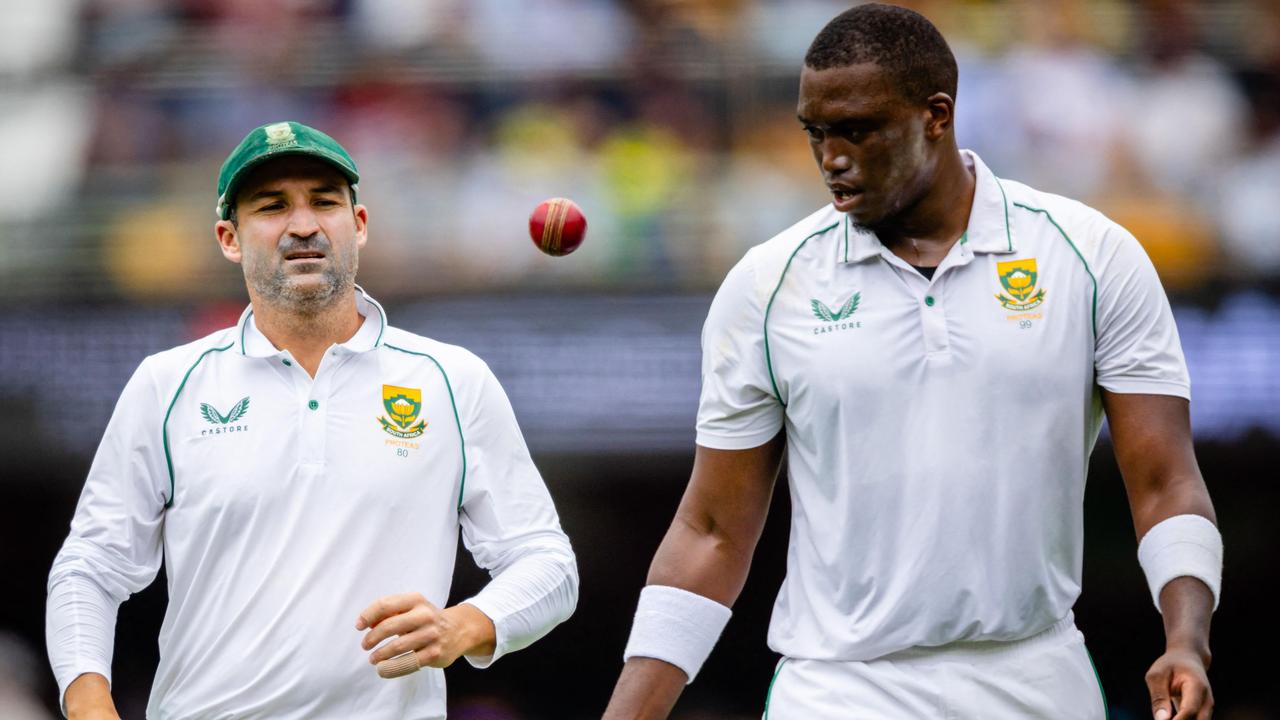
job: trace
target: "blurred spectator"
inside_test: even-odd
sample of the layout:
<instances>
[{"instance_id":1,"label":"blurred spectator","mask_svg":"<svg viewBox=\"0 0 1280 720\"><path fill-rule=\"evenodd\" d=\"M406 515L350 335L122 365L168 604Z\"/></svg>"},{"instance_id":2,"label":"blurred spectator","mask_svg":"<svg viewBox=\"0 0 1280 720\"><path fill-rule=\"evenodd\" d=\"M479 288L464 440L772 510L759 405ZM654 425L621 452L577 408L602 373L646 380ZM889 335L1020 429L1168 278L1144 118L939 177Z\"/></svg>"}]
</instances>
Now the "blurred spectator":
<instances>
[{"instance_id":1,"label":"blurred spectator","mask_svg":"<svg viewBox=\"0 0 1280 720\"><path fill-rule=\"evenodd\" d=\"M1087 200L1096 196L1105 185L1112 150L1120 138L1120 125L1126 120L1119 111L1123 78L1115 62L1086 41L1086 20L1078 3L1060 2L1017 5L1018 43L1002 58L1005 87L1003 131L1003 140L1016 155L1016 165L998 170L1044 190Z\"/></svg>"},{"instance_id":2,"label":"blurred spectator","mask_svg":"<svg viewBox=\"0 0 1280 720\"><path fill-rule=\"evenodd\" d=\"M352 0L352 18L354 27L365 36L370 46L382 49L402 50L420 48L432 43L449 39L451 32L460 22L467 3L457 0L440 0L407 3L400 0Z\"/></svg>"},{"instance_id":3,"label":"blurred spectator","mask_svg":"<svg viewBox=\"0 0 1280 720\"><path fill-rule=\"evenodd\" d=\"M229 267L184 255L186 237L204 238L212 184L224 148L264 121L292 118L330 127L353 148L364 172L361 197L376 211L364 277L390 295L553 286L710 289L747 247L768 238L793 216L824 202L802 139L792 137L797 69L812 34L846 4L832 0L640 0L555 0L539 3L382 0L58 0L49 4L22 0L0 56L0 74L29 78L0 90L0 149L16 169L0 178L0 280L0 291L20 297L72 287L83 296L190 297L234 292ZM998 173L1094 203L1136 231L1173 288L1192 291L1217 278L1280 276L1280 244L1272 205L1280 114L1280 5L1262 0L1216 3L1188 0L1066 0L963 3L908 1L947 28L961 65L956 125L961 144L977 150ZM570 260L557 261L530 251L524 237L527 214L538 201L556 195L573 197L588 213L590 239ZM119 223L139 208L157 212L154 232ZM162 278L192 272L185 287Z\"/></svg>"},{"instance_id":4,"label":"blurred spectator","mask_svg":"<svg viewBox=\"0 0 1280 720\"><path fill-rule=\"evenodd\" d=\"M0 89L0 157L4 158L5 172L0 174L0 220L34 220L74 203L74 192L81 180L91 127L87 96L81 83L68 78L52 80L24 89Z\"/></svg>"},{"instance_id":5,"label":"blurred spectator","mask_svg":"<svg viewBox=\"0 0 1280 720\"><path fill-rule=\"evenodd\" d=\"M8 632L0 631L0 718L7 720L53 720L52 716L45 711L36 694L37 681L43 674L44 659L39 657L22 641Z\"/></svg>"},{"instance_id":6,"label":"blurred spectator","mask_svg":"<svg viewBox=\"0 0 1280 720\"><path fill-rule=\"evenodd\" d=\"M1125 100L1121 127L1126 133L1126 141L1149 182L1164 191L1180 193L1201 207L1208 207L1224 159L1235 156L1244 144L1246 108L1243 96L1222 64L1198 51L1194 10L1184 0L1162 0L1148 3L1148 13L1161 21L1144 26L1145 61L1124 93Z\"/></svg>"},{"instance_id":7,"label":"blurred spectator","mask_svg":"<svg viewBox=\"0 0 1280 720\"><path fill-rule=\"evenodd\" d=\"M1257 148L1254 154L1240 159L1229 168L1218 189L1218 205L1223 238L1236 263L1229 271L1231 275L1248 277L1275 276L1280 275L1280 213L1275 212L1280 198L1280 134L1276 134L1268 143Z\"/></svg>"},{"instance_id":8,"label":"blurred spectator","mask_svg":"<svg viewBox=\"0 0 1280 720\"><path fill-rule=\"evenodd\" d=\"M77 51L78 15L83 4L81 0L7 0L4 9L4 22L0 24L0 79L25 78L65 68Z\"/></svg>"},{"instance_id":9,"label":"blurred spectator","mask_svg":"<svg viewBox=\"0 0 1280 720\"><path fill-rule=\"evenodd\" d=\"M479 55L504 75L553 76L562 73L597 72L614 68L629 46L631 26L621 4L604 0L543 0L537 3L511 2L507 0L473 0L467 4L469 17L459 28Z\"/></svg>"}]
</instances>

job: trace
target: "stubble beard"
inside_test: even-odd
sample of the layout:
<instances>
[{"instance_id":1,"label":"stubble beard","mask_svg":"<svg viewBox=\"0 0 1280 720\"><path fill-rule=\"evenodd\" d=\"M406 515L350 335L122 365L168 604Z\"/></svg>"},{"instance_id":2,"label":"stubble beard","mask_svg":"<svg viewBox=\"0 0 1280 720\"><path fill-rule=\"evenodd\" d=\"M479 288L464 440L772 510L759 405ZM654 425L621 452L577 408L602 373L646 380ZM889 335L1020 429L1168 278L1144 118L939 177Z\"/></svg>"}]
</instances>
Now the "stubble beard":
<instances>
[{"instance_id":1,"label":"stubble beard","mask_svg":"<svg viewBox=\"0 0 1280 720\"><path fill-rule=\"evenodd\" d=\"M325 239L308 243L308 247L324 252L326 261L319 275L320 281L302 284L295 282L297 278L314 276L316 273L299 274L287 272L282 249L256 257L243 265L246 280L260 301L288 314L303 316L314 316L328 309L338 302L353 288L358 266L358 257L354 248L344 253L336 252L332 244Z\"/></svg>"}]
</instances>

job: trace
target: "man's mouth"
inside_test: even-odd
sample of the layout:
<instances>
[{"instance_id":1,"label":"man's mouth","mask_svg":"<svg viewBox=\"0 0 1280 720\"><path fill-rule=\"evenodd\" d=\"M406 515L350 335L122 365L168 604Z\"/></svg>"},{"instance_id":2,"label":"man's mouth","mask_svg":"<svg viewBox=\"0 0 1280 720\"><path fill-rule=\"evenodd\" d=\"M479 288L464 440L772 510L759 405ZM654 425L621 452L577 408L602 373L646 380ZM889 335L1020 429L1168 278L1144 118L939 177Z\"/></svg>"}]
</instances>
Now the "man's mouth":
<instances>
[{"instance_id":1,"label":"man's mouth","mask_svg":"<svg viewBox=\"0 0 1280 720\"><path fill-rule=\"evenodd\" d=\"M836 209L842 212L846 212L854 206L861 198L863 194L863 189L846 185L833 183L827 185L833 197Z\"/></svg>"},{"instance_id":2,"label":"man's mouth","mask_svg":"<svg viewBox=\"0 0 1280 720\"><path fill-rule=\"evenodd\" d=\"M294 252L286 253L284 257L285 261L300 261L324 259L325 255L321 252L317 251L296 251Z\"/></svg>"}]
</instances>

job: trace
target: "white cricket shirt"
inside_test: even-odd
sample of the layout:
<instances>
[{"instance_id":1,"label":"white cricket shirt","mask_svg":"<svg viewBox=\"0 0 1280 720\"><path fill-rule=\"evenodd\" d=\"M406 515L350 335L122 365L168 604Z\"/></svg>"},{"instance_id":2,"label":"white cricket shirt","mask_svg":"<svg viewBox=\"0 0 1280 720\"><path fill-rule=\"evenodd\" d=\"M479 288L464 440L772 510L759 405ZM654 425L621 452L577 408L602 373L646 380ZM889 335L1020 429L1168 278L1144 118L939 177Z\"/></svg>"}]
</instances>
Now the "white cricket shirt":
<instances>
[{"instance_id":1,"label":"white cricket shirt","mask_svg":"<svg viewBox=\"0 0 1280 720\"><path fill-rule=\"evenodd\" d=\"M790 657L854 661L873 659L905 648L971 640L1024 639L1066 616L1081 591L1082 509L1087 463L1103 418L1100 390L1189 396L1189 381L1169 305L1148 257L1130 233L1083 204L995 177L974 153L964 153L978 181L967 230L938 267L931 282L830 205L749 252L729 274L713 303L703 333L703 383L696 442L708 448L743 449L761 446L785 426L793 512L786 577L775 604L769 634L770 648Z\"/></svg>"},{"instance_id":2,"label":"white cricket shirt","mask_svg":"<svg viewBox=\"0 0 1280 720\"><path fill-rule=\"evenodd\" d=\"M379 679L353 626L360 611L381 596L416 591L441 608L447 604L459 531L475 560L495 577L471 602L495 622L498 644L492 658L467 658L482 668L505 653L527 646L571 614L577 598L576 561L545 486L529 455L506 396L486 364L465 350L388 327L381 307L360 290L356 301L365 320L354 338L327 351L314 378L259 333L248 308L237 326L145 359L124 390L90 471L70 532L50 572L47 617L48 650L61 693L82 672L109 673L117 604L150 583L164 558L170 600L159 638L160 660L148 707L150 718L444 718L444 672L431 668L395 681Z\"/></svg>"}]
</instances>

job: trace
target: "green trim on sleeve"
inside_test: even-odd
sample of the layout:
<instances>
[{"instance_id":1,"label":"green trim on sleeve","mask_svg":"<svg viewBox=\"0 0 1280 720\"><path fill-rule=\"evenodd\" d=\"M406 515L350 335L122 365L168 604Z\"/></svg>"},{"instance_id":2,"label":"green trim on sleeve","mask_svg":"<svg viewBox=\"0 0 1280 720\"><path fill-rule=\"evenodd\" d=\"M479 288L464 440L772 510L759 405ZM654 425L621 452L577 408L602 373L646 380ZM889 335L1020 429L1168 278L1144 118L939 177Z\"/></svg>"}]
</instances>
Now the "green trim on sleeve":
<instances>
[{"instance_id":1,"label":"green trim on sleeve","mask_svg":"<svg viewBox=\"0 0 1280 720\"><path fill-rule=\"evenodd\" d=\"M168 407L162 426L163 447L170 481L170 495L165 504L166 509L173 505L176 490L175 477L167 429L167 425L173 409L187 381L192 373L210 353L228 350L234 346L234 341L222 347L209 348L203 352L186 372Z\"/></svg>"},{"instance_id":2,"label":"green trim on sleeve","mask_svg":"<svg viewBox=\"0 0 1280 720\"><path fill-rule=\"evenodd\" d=\"M465 447L465 441L454 394L447 373L435 357L429 354L410 350L387 343L383 347L403 353L427 358L436 365L445 381L459 435L462 464L462 469L457 506L457 511L461 511L464 496L467 467L467 459Z\"/></svg>"},{"instance_id":3,"label":"green trim on sleeve","mask_svg":"<svg viewBox=\"0 0 1280 720\"><path fill-rule=\"evenodd\" d=\"M764 348L766 356L766 363L773 391L780 404L785 408L787 403L781 398L773 371L769 346L768 327L769 316L774 300L780 289L792 261L801 248L811 239L828 232L839 225L839 220L837 222L823 228L805 237L797 246L788 259L785 265L765 310L763 323Z\"/></svg>"},{"instance_id":4,"label":"green trim on sleeve","mask_svg":"<svg viewBox=\"0 0 1280 720\"><path fill-rule=\"evenodd\" d=\"M1092 329L1095 342L1097 338L1097 317L1098 283L1089 265L1078 248L1068 235L1047 210L1028 206L1021 203L1014 202L1016 206L1029 211L1043 214L1068 243L1082 263L1092 282L1093 287L1092 304Z\"/></svg>"},{"instance_id":5,"label":"green trim on sleeve","mask_svg":"<svg viewBox=\"0 0 1280 720\"><path fill-rule=\"evenodd\" d=\"M777 667L768 687L763 716L762 720L768 720L769 716L770 705L772 697L772 692L783 667L790 659L789 657L782 658Z\"/></svg>"}]
</instances>

